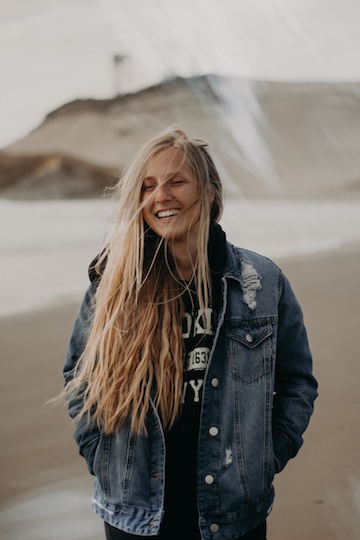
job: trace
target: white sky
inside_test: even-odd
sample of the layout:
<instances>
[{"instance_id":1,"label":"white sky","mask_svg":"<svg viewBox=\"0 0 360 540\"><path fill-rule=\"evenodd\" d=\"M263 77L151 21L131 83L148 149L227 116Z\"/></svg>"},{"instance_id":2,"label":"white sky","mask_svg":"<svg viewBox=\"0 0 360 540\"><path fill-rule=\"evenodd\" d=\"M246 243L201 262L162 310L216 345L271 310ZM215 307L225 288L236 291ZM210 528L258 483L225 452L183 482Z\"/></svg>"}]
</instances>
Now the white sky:
<instances>
[{"instance_id":1,"label":"white sky","mask_svg":"<svg viewBox=\"0 0 360 540\"><path fill-rule=\"evenodd\" d=\"M185 0L178 1L158 0L0 0L0 64L1 68L0 91L0 148L24 135L39 124L48 112L73 99L90 97L103 98L111 97L117 89L131 91L157 82L165 77L177 74L186 76L211 72L268 80L329 81L360 80L360 2L356 0ZM115 80L112 59L114 54L126 54L127 58L120 73L120 79Z\"/></svg>"}]
</instances>

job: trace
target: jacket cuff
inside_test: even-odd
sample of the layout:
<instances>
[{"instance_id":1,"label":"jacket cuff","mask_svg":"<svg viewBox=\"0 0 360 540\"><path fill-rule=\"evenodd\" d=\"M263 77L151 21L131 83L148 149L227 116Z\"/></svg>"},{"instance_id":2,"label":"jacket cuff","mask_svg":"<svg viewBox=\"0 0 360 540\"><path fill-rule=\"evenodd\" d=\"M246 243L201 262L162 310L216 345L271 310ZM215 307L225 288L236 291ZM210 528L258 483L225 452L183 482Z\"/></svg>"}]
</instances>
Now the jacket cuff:
<instances>
[{"instance_id":1,"label":"jacket cuff","mask_svg":"<svg viewBox=\"0 0 360 540\"><path fill-rule=\"evenodd\" d=\"M97 437L97 438L91 441L80 453L82 454L86 461L88 469L91 474L94 475L93 465L94 463L95 454L99 443L100 437Z\"/></svg>"},{"instance_id":2,"label":"jacket cuff","mask_svg":"<svg viewBox=\"0 0 360 540\"><path fill-rule=\"evenodd\" d=\"M274 453L275 468L275 472L278 473L282 471L289 460L294 455L291 441L284 435L280 433L274 433L273 437Z\"/></svg>"}]
</instances>

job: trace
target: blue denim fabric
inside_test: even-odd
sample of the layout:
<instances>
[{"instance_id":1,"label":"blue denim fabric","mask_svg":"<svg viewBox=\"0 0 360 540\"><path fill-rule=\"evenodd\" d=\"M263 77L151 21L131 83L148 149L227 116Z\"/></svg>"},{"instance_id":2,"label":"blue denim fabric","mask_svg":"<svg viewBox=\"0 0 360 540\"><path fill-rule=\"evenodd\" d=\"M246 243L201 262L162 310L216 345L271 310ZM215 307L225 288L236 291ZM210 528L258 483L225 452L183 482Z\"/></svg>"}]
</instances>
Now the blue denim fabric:
<instances>
[{"instance_id":1,"label":"blue denim fabric","mask_svg":"<svg viewBox=\"0 0 360 540\"><path fill-rule=\"evenodd\" d=\"M255 253L237 248L227 243L228 258L222 281L222 303L204 383L198 450L197 487L200 531L204 540L228 540L236 538L264 522L272 507L274 495L272 479L298 451L302 443L302 434L308 425L317 393L317 384L312 374L312 362L301 310L287 279L272 261ZM77 423L74 437L91 473L96 475L92 507L106 522L128 533L147 536L157 535L163 514L165 455L164 434L158 414L152 401L147 420L147 435L135 436L130 432L130 424L126 423L117 434L105 435L85 418ZM90 285L79 311L69 345L64 370L65 381L70 380L75 365L85 345L93 310L94 285ZM81 406L78 399L69 399L69 413L73 418Z\"/></svg>"}]
</instances>

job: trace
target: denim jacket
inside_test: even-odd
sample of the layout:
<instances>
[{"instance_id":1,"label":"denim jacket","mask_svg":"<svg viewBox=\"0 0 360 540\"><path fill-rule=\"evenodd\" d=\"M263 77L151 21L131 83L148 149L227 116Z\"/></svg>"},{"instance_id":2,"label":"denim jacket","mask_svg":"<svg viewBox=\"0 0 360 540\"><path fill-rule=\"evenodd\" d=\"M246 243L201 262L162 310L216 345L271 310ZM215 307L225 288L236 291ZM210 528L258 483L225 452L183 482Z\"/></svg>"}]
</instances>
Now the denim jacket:
<instances>
[{"instance_id":1,"label":"denim jacket","mask_svg":"<svg viewBox=\"0 0 360 540\"><path fill-rule=\"evenodd\" d=\"M312 362L301 310L287 279L272 261L253 252L237 248L227 242L227 262L222 278L222 304L214 334L214 340L204 381L197 460L197 492L200 530L203 540L224 540L237 538L264 521L271 510L274 496L272 479L298 451L302 443L302 434L307 427L317 393L317 384L312 374ZM131 534L150 536L158 534L164 508L165 438L159 415L152 400L146 423L148 435L134 436L130 430L130 423L126 422L117 434L106 435L84 417L77 423L74 437L91 473L95 476L92 508L108 523ZM92 318L95 286L92 282L86 294L76 319L67 354L64 370L65 383L71 379L74 367L84 348ZM81 405L79 399L69 399L69 414L75 417Z\"/></svg>"}]
</instances>

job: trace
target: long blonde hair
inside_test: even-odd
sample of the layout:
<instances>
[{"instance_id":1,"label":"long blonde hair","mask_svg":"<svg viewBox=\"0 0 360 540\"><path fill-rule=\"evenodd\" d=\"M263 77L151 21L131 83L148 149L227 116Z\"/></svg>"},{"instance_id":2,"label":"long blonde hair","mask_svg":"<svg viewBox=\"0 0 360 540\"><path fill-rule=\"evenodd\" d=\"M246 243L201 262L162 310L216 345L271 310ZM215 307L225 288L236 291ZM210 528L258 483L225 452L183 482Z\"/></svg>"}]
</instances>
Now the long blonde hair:
<instances>
[{"instance_id":1,"label":"long blonde hair","mask_svg":"<svg viewBox=\"0 0 360 540\"><path fill-rule=\"evenodd\" d=\"M151 395L164 425L171 427L179 412L183 372L184 348L182 335L183 303L181 296L186 286L181 280L171 253L171 242L156 236L144 223L141 199L143 183L149 161L154 155L166 149L175 148L180 150L184 160L191 166L198 188L197 204L200 210L197 257L193 265L193 277L201 308L207 302L211 289L207 252L210 225L218 221L222 211L222 187L217 171L203 141L188 138L184 131L175 127L155 137L137 153L116 186L117 220L111 236L95 267L100 279L96 290L93 319L86 346L76 366L73 379L65 387L66 396L82 396L83 404L79 417L87 413L107 434L117 430L130 417L132 431L139 434L146 429L146 419Z\"/></svg>"}]
</instances>

